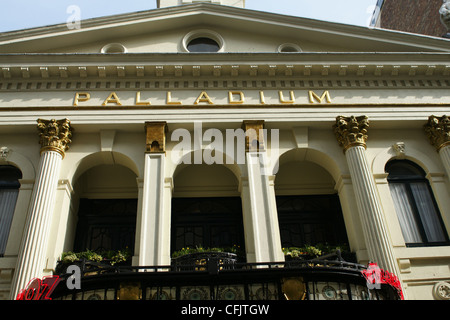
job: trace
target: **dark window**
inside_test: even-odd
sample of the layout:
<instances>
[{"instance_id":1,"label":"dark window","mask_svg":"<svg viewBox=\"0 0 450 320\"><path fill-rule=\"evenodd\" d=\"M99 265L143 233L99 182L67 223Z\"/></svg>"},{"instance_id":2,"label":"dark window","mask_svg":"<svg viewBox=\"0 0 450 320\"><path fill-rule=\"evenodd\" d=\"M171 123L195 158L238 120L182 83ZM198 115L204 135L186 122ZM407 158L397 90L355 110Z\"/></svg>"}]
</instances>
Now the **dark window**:
<instances>
[{"instance_id":1,"label":"dark window","mask_svg":"<svg viewBox=\"0 0 450 320\"><path fill-rule=\"evenodd\" d=\"M136 225L137 199L81 199L78 217L79 218L77 228L75 240L74 250L79 252L88 249L96 252L111 250L119 250L127 248L134 251Z\"/></svg>"},{"instance_id":2,"label":"dark window","mask_svg":"<svg viewBox=\"0 0 450 320\"><path fill-rule=\"evenodd\" d=\"M348 240L341 210L340 202L337 195L314 195L310 196L277 196L277 207L280 231L281 241L283 247L301 247L305 245L316 245L320 244L329 246L348 244Z\"/></svg>"},{"instance_id":3,"label":"dark window","mask_svg":"<svg viewBox=\"0 0 450 320\"><path fill-rule=\"evenodd\" d=\"M0 166L0 256L4 255L12 221L19 191L20 186L19 179L23 178L20 170L13 166L6 165L4 166Z\"/></svg>"},{"instance_id":4,"label":"dark window","mask_svg":"<svg viewBox=\"0 0 450 320\"><path fill-rule=\"evenodd\" d=\"M410 246L448 244L448 236L443 225L442 219L431 189L429 182L423 169L411 161L405 160L392 160L386 166L386 172L389 173L388 178L389 185L395 208L406 244Z\"/></svg>"},{"instance_id":5,"label":"dark window","mask_svg":"<svg viewBox=\"0 0 450 320\"><path fill-rule=\"evenodd\" d=\"M222 248L238 246L244 251L244 240L241 199L232 197L234 198L174 198L172 201L172 252L188 247L193 248L200 246L206 248Z\"/></svg>"},{"instance_id":6,"label":"dark window","mask_svg":"<svg viewBox=\"0 0 450 320\"><path fill-rule=\"evenodd\" d=\"M217 52L221 49L220 48L219 44L215 41L209 38L201 37L202 38L198 38L191 40L187 46L188 52L205 53L210 53Z\"/></svg>"}]
</instances>

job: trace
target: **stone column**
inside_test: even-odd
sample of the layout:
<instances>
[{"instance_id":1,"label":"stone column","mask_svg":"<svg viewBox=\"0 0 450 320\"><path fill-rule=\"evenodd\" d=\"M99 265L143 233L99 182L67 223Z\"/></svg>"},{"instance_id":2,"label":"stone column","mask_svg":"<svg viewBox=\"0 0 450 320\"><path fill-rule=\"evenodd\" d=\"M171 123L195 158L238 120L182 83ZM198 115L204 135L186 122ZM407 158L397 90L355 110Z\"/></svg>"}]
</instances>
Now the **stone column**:
<instances>
[{"instance_id":1,"label":"stone column","mask_svg":"<svg viewBox=\"0 0 450 320\"><path fill-rule=\"evenodd\" d=\"M69 119L57 120L49 120L37 119L41 148L41 155L39 169L35 183L29 208L26 222L11 289L11 299L14 299L20 290L25 288L29 281L35 278L42 278L44 269L46 264L46 257L49 234L55 203L55 197L58 185L58 180L61 164L67 150L71 142L72 130Z\"/></svg>"},{"instance_id":2,"label":"stone column","mask_svg":"<svg viewBox=\"0 0 450 320\"><path fill-rule=\"evenodd\" d=\"M387 228L381 203L372 173L370 169L366 155L366 144L369 122L366 116L356 117L353 116L349 117L338 116L333 128L340 146L343 147L348 164L351 178L363 229L366 244L370 260L376 263L382 268L398 276L399 272L398 265L394 256L392 244Z\"/></svg>"},{"instance_id":3,"label":"stone column","mask_svg":"<svg viewBox=\"0 0 450 320\"><path fill-rule=\"evenodd\" d=\"M247 238L247 247L254 251L248 253L249 262L272 262L283 261L284 257L282 252L278 220L274 197L275 193L270 191L273 186L269 179L271 174L267 172L265 167L266 161L266 155L263 131L263 121L244 121L243 128L246 133L246 161L248 176L248 180L242 183L242 191L244 214L244 224L246 228L246 234L253 236Z\"/></svg>"},{"instance_id":4,"label":"stone column","mask_svg":"<svg viewBox=\"0 0 450 320\"><path fill-rule=\"evenodd\" d=\"M450 119L445 115L441 117L430 116L428 120L427 124L424 125L424 129L429 139L431 144L435 147L440 156L445 169L447 174L447 177L450 181Z\"/></svg>"},{"instance_id":5,"label":"stone column","mask_svg":"<svg viewBox=\"0 0 450 320\"><path fill-rule=\"evenodd\" d=\"M165 199L164 194L167 189L165 186L165 146L167 127L166 122L148 122L145 124L146 136L146 143L145 164L143 186L140 240L139 266L158 266L170 264L170 214L165 214Z\"/></svg>"}]
</instances>

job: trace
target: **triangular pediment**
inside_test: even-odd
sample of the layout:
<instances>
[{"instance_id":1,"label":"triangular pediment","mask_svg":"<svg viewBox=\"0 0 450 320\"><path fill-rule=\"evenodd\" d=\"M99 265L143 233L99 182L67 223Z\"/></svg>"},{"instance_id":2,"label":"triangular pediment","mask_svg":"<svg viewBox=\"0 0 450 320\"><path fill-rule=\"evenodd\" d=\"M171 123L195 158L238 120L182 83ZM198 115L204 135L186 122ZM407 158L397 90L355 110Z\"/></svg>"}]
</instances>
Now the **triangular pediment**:
<instances>
[{"instance_id":1,"label":"triangular pediment","mask_svg":"<svg viewBox=\"0 0 450 320\"><path fill-rule=\"evenodd\" d=\"M128 53L171 53L184 52L183 41L189 33L199 33L203 30L215 34L223 40L222 52L245 53L277 52L282 46L290 46L304 52L450 52L450 43L448 39L354 26L230 7L202 3L133 13L93 19L82 21L79 29L71 29L65 24L17 31L0 34L0 53L101 53L103 48L113 45L121 45Z\"/></svg>"}]
</instances>

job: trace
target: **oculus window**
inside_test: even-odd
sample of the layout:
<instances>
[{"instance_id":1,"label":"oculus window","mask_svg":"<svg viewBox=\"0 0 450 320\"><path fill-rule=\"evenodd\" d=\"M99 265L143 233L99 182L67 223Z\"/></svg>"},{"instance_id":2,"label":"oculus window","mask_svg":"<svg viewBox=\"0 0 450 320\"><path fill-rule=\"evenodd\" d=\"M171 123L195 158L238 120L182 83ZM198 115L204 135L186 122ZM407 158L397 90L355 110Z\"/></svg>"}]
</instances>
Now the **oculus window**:
<instances>
[{"instance_id":1,"label":"oculus window","mask_svg":"<svg viewBox=\"0 0 450 320\"><path fill-rule=\"evenodd\" d=\"M395 208L405 242L409 246L443 245L449 242L448 235L444 227L440 213L424 170L414 163L407 160L394 160L387 163L385 170L388 174L388 181Z\"/></svg>"},{"instance_id":2,"label":"oculus window","mask_svg":"<svg viewBox=\"0 0 450 320\"><path fill-rule=\"evenodd\" d=\"M188 43L187 48L189 52L200 53L211 53L218 52L220 49L220 45L214 40L209 38L203 37L199 38L197 38L192 40Z\"/></svg>"}]
</instances>

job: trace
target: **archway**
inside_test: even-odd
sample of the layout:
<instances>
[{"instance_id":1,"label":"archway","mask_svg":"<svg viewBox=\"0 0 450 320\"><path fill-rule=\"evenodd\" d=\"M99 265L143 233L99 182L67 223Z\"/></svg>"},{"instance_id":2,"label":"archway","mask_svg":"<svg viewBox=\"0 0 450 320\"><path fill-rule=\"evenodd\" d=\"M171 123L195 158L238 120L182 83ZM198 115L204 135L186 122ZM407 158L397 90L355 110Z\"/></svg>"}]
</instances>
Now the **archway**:
<instances>
[{"instance_id":1,"label":"archway","mask_svg":"<svg viewBox=\"0 0 450 320\"><path fill-rule=\"evenodd\" d=\"M303 247L307 245L318 246L348 246L348 239L339 197L335 189L335 180L328 170L314 160L318 158L322 158L322 163L326 163L329 168L336 168L325 155L319 156L317 151L296 149L283 154L280 158L279 169L275 179L275 190L282 247Z\"/></svg>"},{"instance_id":2,"label":"archway","mask_svg":"<svg viewBox=\"0 0 450 320\"><path fill-rule=\"evenodd\" d=\"M95 154L85 158L81 162L75 175L74 186L75 196L73 200L72 229L67 231L72 235L68 238L73 239L73 250L78 252L88 250L96 251L121 250L128 248L130 252L134 251L138 203L138 189L134 167L130 168L122 163L131 163L126 161L121 163L110 164L103 163L101 156ZM122 155L123 159L127 158Z\"/></svg>"},{"instance_id":3,"label":"archway","mask_svg":"<svg viewBox=\"0 0 450 320\"><path fill-rule=\"evenodd\" d=\"M239 189L239 182L234 172L233 172L223 164L180 164L174 174L174 184L172 204L171 251L177 251L188 247L193 248L197 247L210 248L239 248L245 253L245 245L242 212L242 206Z\"/></svg>"}]
</instances>

